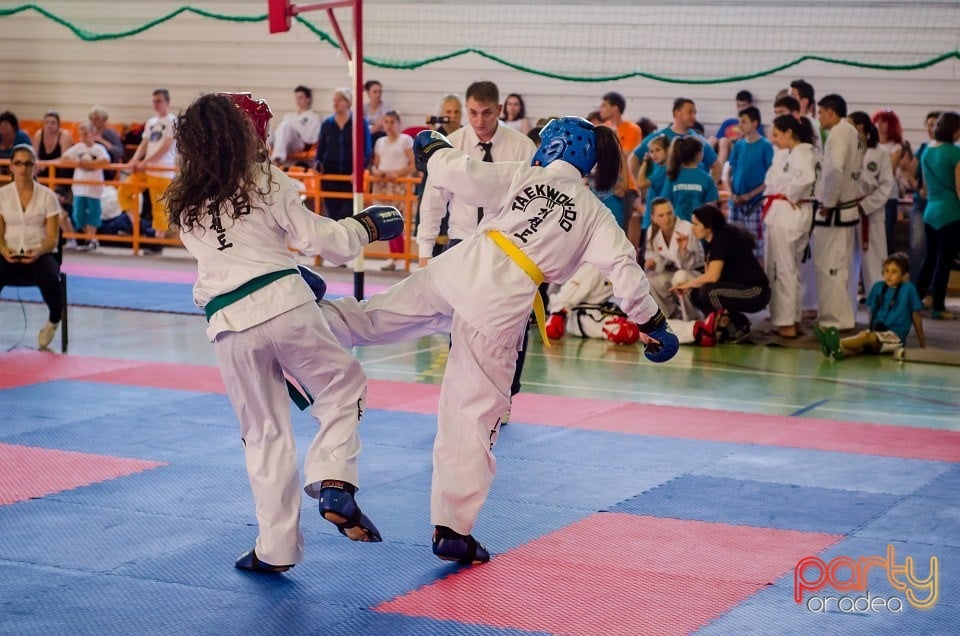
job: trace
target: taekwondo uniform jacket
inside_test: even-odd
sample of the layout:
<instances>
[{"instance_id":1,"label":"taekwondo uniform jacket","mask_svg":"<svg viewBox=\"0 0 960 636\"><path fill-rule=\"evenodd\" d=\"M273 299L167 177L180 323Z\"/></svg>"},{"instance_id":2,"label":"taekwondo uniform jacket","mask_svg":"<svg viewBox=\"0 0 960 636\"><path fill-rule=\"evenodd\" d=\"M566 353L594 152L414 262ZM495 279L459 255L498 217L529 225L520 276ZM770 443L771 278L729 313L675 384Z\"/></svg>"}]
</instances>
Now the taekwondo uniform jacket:
<instances>
[{"instance_id":1,"label":"taekwondo uniform jacket","mask_svg":"<svg viewBox=\"0 0 960 636\"><path fill-rule=\"evenodd\" d=\"M788 150L782 150L775 153L773 162L767 173L765 180L766 187L765 194L770 197L767 212L764 218L765 225L801 232L809 232L813 218L813 199L817 176L820 171L820 160L812 144L801 143ZM784 198L773 198L781 194Z\"/></svg>"},{"instance_id":2,"label":"taekwondo uniform jacket","mask_svg":"<svg viewBox=\"0 0 960 636\"><path fill-rule=\"evenodd\" d=\"M430 187L430 174L428 174L420 207L420 215L416 238L420 258L430 258L440 230L441 222L449 207L448 235L451 240L463 240L476 232L478 224L478 208L484 208L484 214L488 206L482 202L477 205L468 205L448 192ZM508 161L530 162L537 148L526 135L500 123L492 139L491 154L495 162ZM476 159L482 160L483 151L479 146L479 139L471 126L465 126L450 134L448 139L455 148Z\"/></svg>"},{"instance_id":3,"label":"taekwondo uniform jacket","mask_svg":"<svg viewBox=\"0 0 960 636\"><path fill-rule=\"evenodd\" d=\"M859 180L865 148L856 129L844 118L830 130L825 146L821 167L822 171L816 187L816 197L822 206L815 219L815 225L834 226L855 226L859 221L858 201L860 194ZM826 216L822 215L826 209Z\"/></svg>"},{"instance_id":4,"label":"taekwondo uniform jacket","mask_svg":"<svg viewBox=\"0 0 960 636\"><path fill-rule=\"evenodd\" d=\"M202 310L212 298L235 290L252 279L281 270L296 269L296 261L288 246L308 254L317 254L334 264L346 262L360 252L367 240L366 232L359 223L339 223L313 213L302 206L300 195L292 180L276 167L268 166L274 185L268 188L267 174L258 169L257 187L270 193L263 200L252 196L250 213L235 220L226 215L203 219L208 224L203 231L181 231L181 239L185 247L198 260L198 279L194 287L194 303ZM305 303L316 302L315 295L300 275L279 279L211 315L207 333L212 342L220 332L246 330Z\"/></svg>"},{"instance_id":5,"label":"taekwondo uniform jacket","mask_svg":"<svg viewBox=\"0 0 960 636\"><path fill-rule=\"evenodd\" d=\"M539 267L547 282L566 282L584 262L591 263L612 283L613 294L621 300L621 309L635 322L644 323L659 310L642 269L636 261L635 250L607 208L584 184L578 169L560 159L545 167L535 167L520 163L483 163L455 149L442 149L430 158L428 187L440 190L439 194L454 192L463 203L474 207L487 206L477 232L454 249L439 256L425 269L436 287L458 315L484 336L505 346L520 348L537 284L485 232L499 231Z\"/></svg>"}]
</instances>

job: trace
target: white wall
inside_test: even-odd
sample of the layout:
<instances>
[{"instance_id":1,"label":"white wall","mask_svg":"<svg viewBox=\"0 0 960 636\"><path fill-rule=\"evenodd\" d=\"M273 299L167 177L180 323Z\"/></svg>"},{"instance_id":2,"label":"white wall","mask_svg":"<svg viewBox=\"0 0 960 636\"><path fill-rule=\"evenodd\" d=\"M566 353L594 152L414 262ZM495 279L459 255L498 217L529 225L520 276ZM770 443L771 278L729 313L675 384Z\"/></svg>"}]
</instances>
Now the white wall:
<instances>
[{"instance_id":1,"label":"white wall","mask_svg":"<svg viewBox=\"0 0 960 636\"><path fill-rule=\"evenodd\" d=\"M23 119L39 119L47 109L57 109L66 120L82 120L93 103L107 106L113 121L141 121L150 115L150 92L158 85L171 89L174 110L185 107L196 94L216 90L247 90L268 99L278 114L292 107L292 87L301 83L314 87L316 110L330 113L329 90L349 83L348 68L338 51L297 23L290 33L269 36L265 22L247 23L219 21L185 13L146 32L123 39L87 43L59 24L30 10L0 19L0 110L10 109ZM819 96L835 91L845 96L852 111L891 107L901 116L909 140L923 140L923 114L934 108L960 108L960 62L955 58L922 70L886 72L809 61L778 74L744 82L714 85L675 84L636 78L611 82L571 82L520 72L471 53L413 70L394 70L365 66L365 77L378 79L385 85L385 99L401 112L405 125L420 124L444 92L462 92L470 82L481 79L495 80L503 94L516 91L524 95L530 116L585 114L596 107L604 91L617 90L628 99L627 118L646 116L661 124L669 123L671 100L680 95L695 99L708 133L723 119L734 114L733 95L743 87L753 92L765 117L769 117L775 92L799 76L813 83ZM612 31L611 19L602 2L513 2L506 13L493 10L474 32L486 33L494 47L499 24L508 42L517 40L517 25L535 15L540 23L578 16L577 33L600 34L568 44L551 42L551 29L535 29L531 23L522 34L525 42L497 52L506 56L541 47L540 58L564 47L596 47L581 54L588 57L608 46L624 48L623 40L612 41L602 35ZM467 23L484 19L477 2L405 2L402 9L409 18L402 27L392 26L399 18L382 2L365 2L365 27L371 38L368 57L374 46L391 38L406 45L443 37L448 48L483 44L458 40ZM226 14L265 14L266 0L152 1L80 0L36 3L92 31L113 31L144 23L187 4ZM692 23L683 29L688 48L675 51L711 68L716 9L737 5L705 0L684 7L704 15L701 28ZM941 24L937 37L960 40L960 3L912 3L923 19ZM644 66L651 34L677 25L638 25L634 46L637 69ZM749 14L773 25L786 3L740 0L749 4ZM819 3L807 3L811 25L836 20L836 5L855 5L859 2ZM727 51L742 44L744 70L773 65L761 53L732 39ZM875 41L857 34L858 25L830 24L840 43ZM805 54L803 33L784 41L776 60ZM897 23L883 26L892 50L900 48ZM307 16L318 28L332 33L322 11ZM337 9L337 15L349 34L349 10ZM23 3L0 2L0 8L10 8ZM559 15L549 5L563 6Z\"/></svg>"}]
</instances>

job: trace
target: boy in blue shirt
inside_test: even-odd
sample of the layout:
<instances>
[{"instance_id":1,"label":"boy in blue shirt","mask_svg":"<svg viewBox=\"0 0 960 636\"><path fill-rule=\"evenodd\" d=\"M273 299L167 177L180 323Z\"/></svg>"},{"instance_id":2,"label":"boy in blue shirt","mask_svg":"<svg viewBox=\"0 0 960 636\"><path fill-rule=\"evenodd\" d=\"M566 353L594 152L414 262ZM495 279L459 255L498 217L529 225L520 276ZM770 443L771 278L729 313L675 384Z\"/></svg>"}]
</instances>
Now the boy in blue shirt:
<instances>
[{"instance_id":1,"label":"boy in blue shirt","mask_svg":"<svg viewBox=\"0 0 960 636\"><path fill-rule=\"evenodd\" d=\"M747 229L754 237L756 241L754 255L763 263L762 220L762 205L766 174L772 163L774 151L772 143L760 134L761 114L755 106L749 106L739 111L739 126L743 136L733 146L728 162L729 166L728 188L730 192L730 221Z\"/></svg>"},{"instance_id":2,"label":"boy in blue shirt","mask_svg":"<svg viewBox=\"0 0 960 636\"><path fill-rule=\"evenodd\" d=\"M903 347L911 326L915 329L920 347L925 348L926 344L920 312L922 308L921 300L915 286L909 280L909 262L906 254L899 252L891 255L884 261L882 280L875 283L867 297L867 304L870 309L870 328L854 336L840 339L838 330L833 327L825 329L814 327L815 335L824 355L839 360L864 353L880 354L893 352Z\"/></svg>"}]
</instances>

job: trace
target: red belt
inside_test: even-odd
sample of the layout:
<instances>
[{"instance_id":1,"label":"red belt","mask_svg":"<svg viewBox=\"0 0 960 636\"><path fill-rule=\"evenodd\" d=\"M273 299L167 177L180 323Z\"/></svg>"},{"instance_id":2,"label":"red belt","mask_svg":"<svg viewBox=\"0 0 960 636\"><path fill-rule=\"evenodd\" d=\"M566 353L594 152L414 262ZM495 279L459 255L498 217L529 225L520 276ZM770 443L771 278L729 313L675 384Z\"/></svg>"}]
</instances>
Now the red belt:
<instances>
[{"instance_id":1,"label":"red belt","mask_svg":"<svg viewBox=\"0 0 960 636\"><path fill-rule=\"evenodd\" d=\"M773 194L771 195L764 195L764 202L761 211L760 227L758 231L758 238L762 239L763 223L768 212L774 201L781 200L790 201L784 194Z\"/></svg>"}]
</instances>

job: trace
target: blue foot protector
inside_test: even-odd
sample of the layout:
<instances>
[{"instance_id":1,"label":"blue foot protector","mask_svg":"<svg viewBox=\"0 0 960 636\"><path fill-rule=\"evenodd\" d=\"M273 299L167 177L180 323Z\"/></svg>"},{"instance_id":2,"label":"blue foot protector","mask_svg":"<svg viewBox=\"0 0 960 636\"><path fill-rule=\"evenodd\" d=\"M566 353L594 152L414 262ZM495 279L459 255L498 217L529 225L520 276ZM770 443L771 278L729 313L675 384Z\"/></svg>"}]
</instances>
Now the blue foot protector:
<instances>
[{"instance_id":1,"label":"blue foot protector","mask_svg":"<svg viewBox=\"0 0 960 636\"><path fill-rule=\"evenodd\" d=\"M253 548L247 552L239 557L235 563L237 569L260 573L270 573L272 574L285 572L295 565L273 565L259 560Z\"/></svg>"},{"instance_id":2,"label":"blue foot protector","mask_svg":"<svg viewBox=\"0 0 960 636\"><path fill-rule=\"evenodd\" d=\"M342 534L354 541L375 542L382 541L381 535L374 524L361 510L355 500L356 487L350 483L338 480L324 480L321 484L321 488L319 496L319 510L324 519L334 524Z\"/></svg>"},{"instance_id":3,"label":"blue foot protector","mask_svg":"<svg viewBox=\"0 0 960 636\"><path fill-rule=\"evenodd\" d=\"M447 527L441 526L436 526L432 541L433 553L442 560L453 561L463 564L476 564L485 563L490 560L490 554L483 545L476 541L472 535L462 535Z\"/></svg>"}]
</instances>

